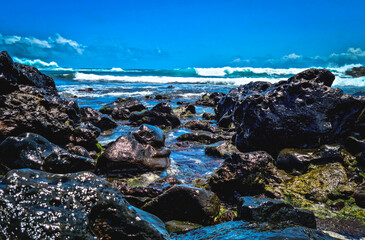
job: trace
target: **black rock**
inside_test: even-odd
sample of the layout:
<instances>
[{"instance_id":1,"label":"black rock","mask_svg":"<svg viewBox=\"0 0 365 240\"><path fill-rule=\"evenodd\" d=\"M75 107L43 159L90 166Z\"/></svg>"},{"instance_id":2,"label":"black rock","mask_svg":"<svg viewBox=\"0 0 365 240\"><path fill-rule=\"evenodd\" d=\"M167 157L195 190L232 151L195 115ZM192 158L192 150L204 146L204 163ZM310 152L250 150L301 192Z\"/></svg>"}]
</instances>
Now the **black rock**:
<instances>
[{"instance_id":1,"label":"black rock","mask_svg":"<svg viewBox=\"0 0 365 240\"><path fill-rule=\"evenodd\" d=\"M203 189L185 185L176 185L166 191L150 202L145 205L142 209L148 212L155 214L165 221L173 220L186 221L202 224L209 224L213 223L214 217L217 216L220 208L220 202L218 197L212 192Z\"/></svg>"},{"instance_id":2,"label":"black rock","mask_svg":"<svg viewBox=\"0 0 365 240\"><path fill-rule=\"evenodd\" d=\"M247 221L264 222L279 223L284 222L290 224L298 225L310 228L316 228L316 220L314 215L311 211L294 208L291 204L282 201L266 198L259 198L247 196L240 198L238 209L238 218Z\"/></svg>"},{"instance_id":3,"label":"black rock","mask_svg":"<svg viewBox=\"0 0 365 240\"><path fill-rule=\"evenodd\" d=\"M106 115L102 114L96 110L93 109L89 107L81 107L80 110L81 120L83 121L87 121L91 122L94 126L98 127L102 131L104 131L116 128L118 125L117 123Z\"/></svg>"},{"instance_id":4,"label":"black rock","mask_svg":"<svg viewBox=\"0 0 365 240\"><path fill-rule=\"evenodd\" d=\"M354 196L356 203L359 207L365 208L365 187L359 187L355 192Z\"/></svg>"},{"instance_id":5,"label":"black rock","mask_svg":"<svg viewBox=\"0 0 365 240\"><path fill-rule=\"evenodd\" d=\"M207 146L205 150L205 154L216 157L223 158L230 154L232 154L236 152L239 152L237 148L231 143L226 141L226 142L217 143L213 145L209 146Z\"/></svg>"},{"instance_id":6,"label":"black rock","mask_svg":"<svg viewBox=\"0 0 365 240\"><path fill-rule=\"evenodd\" d=\"M360 77L365 76L365 67L361 66L362 67L354 67L350 70L349 70L344 73L353 77Z\"/></svg>"},{"instance_id":7,"label":"black rock","mask_svg":"<svg viewBox=\"0 0 365 240\"><path fill-rule=\"evenodd\" d=\"M241 221L232 221L212 226L198 229L187 232L189 233L177 235L175 238L177 240L185 240L192 239L196 240L219 239L244 239L267 240L279 239L294 240L307 240L311 239L322 240L334 240L337 238L333 238L321 231L308 228L304 227L296 227L284 225L259 223L253 223Z\"/></svg>"},{"instance_id":8,"label":"black rock","mask_svg":"<svg viewBox=\"0 0 365 240\"><path fill-rule=\"evenodd\" d=\"M31 133L20 134L18 137L7 137L0 145L0 164L7 169L12 169L29 168L56 173L66 173L82 171L93 171L96 164L95 160L70 153L56 145L39 135Z\"/></svg>"},{"instance_id":9,"label":"black rock","mask_svg":"<svg viewBox=\"0 0 365 240\"><path fill-rule=\"evenodd\" d=\"M346 137L345 144L346 147L351 153L356 154L361 152L365 152L365 139L360 140L352 136L351 136L347 138Z\"/></svg>"},{"instance_id":10,"label":"black rock","mask_svg":"<svg viewBox=\"0 0 365 240\"><path fill-rule=\"evenodd\" d=\"M210 113L204 112L202 116L203 119L206 120L214 120L215 119L215 115L212 113Z\"/></svg>"},{"instance_id":11,"label":"black rock","mask_svg":"<svg viewBox=\"0 0 365 240\"><path fill-rule=\"evenodd\" d=\"M260 93L250 95L244 98L234 110L234 120L237 128L236 145L239 150L245 152L259 150L264 150L274 155L278 154L283 148L316 148L323 144L334 143L348 136L354 127L360 113L365 106L365 100L344 94L342 90L331 88L327 86L334 77L326 70L317 71L311 69L298 74L290 79L284 84L278 85L273 89ZM314 77L311 79L307 79L308 76ZM318 72L318 76L312 73Z\"/></svg>"},{"instance_id":12,"label":"black rock","mask_svg":"<svg viewBox=\"0 0 365 240\"><path fill-rule=\"evenodd\" d=\"M99 111L106 114L111 115L114 119L119 120L127 120L132 112L145 110L146 108L139 100L132 98L118 98L118 100L112 103L104 105Z\"/></svg>"},{"instance_id":13,"label":"black rock","mask_svg":"<svg viewBox=\"0 0 365 240\"><path fill-rule=\"evenodd\" d=\"M188 104L183 104L180 106L174 109L174 113L179 116L183 118L190 117L194 116L196 114L196 110L194 105L190 103L186 103Z\"/></svg>"},{"instance_id":14,"label":"black rock","mask_svg":"<svg viewBox=\"0 0 365 240\"><path fill-rule=\"evenodd\" d=\"M106 181L89 172L84 172L62 175L27 169L10 171L0 182L0 239L7 239L133 239L168 239L163 222L155 216L130 206L123 198L123 196Z\"/></svg>"},{"instance_id":15,"label":"black rock","mask_svg":"<svg viewBox=\"0 0 365 240\"><path fill-rule=\"evenodd\" d=\"M212 107L215 107L218 102L225 94L220 92L215 92L211 93L206 93L202 96L203 97L195 102L196 105L200 105Z\"/></svg>"},{"instance_id":16,"label":"black rock","mask_svg":"<svg viewBox=\"0 0 365 240\"><path fill-rule=\"evenodd\" d=\"M131 135L126 135L120 137L105 150L98 160L97 164L97 168L100 173L110 176L132 176L141 173L150 171L163 170L167 168L171 162L169 160L170 150L164 150L158 151L150 145L144 145L139 142Z\"/></svg>"},{"instance_id":17,"label":"black rock","mask_svg":"<svg viewBox=\"0 0 365 240\"><path fill-rule=\"evenodd\" d=\"M331 87L334 80L335 80L335 76L329 71L325 69L321 69L311 68L297 74L292 77L288 79L287 83L290 83L298 81L306 80L317 83L322 84L326 86Z\"/></svg>"},{"instance_id":18,"label":"black rock","mask_svg":"<svg viewBox=\"0 0 365 240\"><path fill-rule=\"evenodd\" d=\"M13 62L12 58L10 57L6 51L0 52L0 94L8 94L14 91L19 89L19 85L24 85L37 87L45 90L47 94L54 95L58 95L58 93L54 82L52 78L45 75L40 72L34 67Z\"/></svg>"},{"instance_id":19,"label":"black rock","mask_svg":"<svg viewBox=\"0 0 365 240\"><path fill-rule=\"evenodd\" d=\"M151 109L152 110L147 110L140 113L135 113L131 114L129 120L131 124L138 125L144 124L144 123L157 126L163 129L170 128L175 128L181 124L181 123L178 117L174 114L172 109L170 105L167 103L163 102L158 104Z\"/></svg>"},{"instance_id":20,"label":"black rock","mask_svg":"<svg viewBox=\"0 0 365 240\"><path fill-rule=\"evenodd\" d=\"M82 92L92 92L95 90L92 88L86 88L84 89L80 89L77 91Z\"/></svg>"},{"instance_id":21,"label":"black rock","mask_svg":"<svg viewBox=\"0 0 365 240\"><path fill-rule=\"evenodd\" d=\"M209 122L196 119L193 120L189 121L182 125L184 126L181 127L193 130L198 130L207 131L213 133L219 132L217 128L212 126Z\"/></svg>"},{"instance_id":22,"label":"black rock","mask_svg":"<svg viewBox=\"0 0 365 240\"><path fill-rule=\"evenodd\" d=\"M74 154L88 158L93 158L89 155L91 154L83 147L79 146L74 146L71 144L70 144L66 146L66 150L72 154Z\"/></svg>"},{"instance_id":23,"label":"black rock","mask_svg":"<svg viewBox=\"0 0 365 240\"><path fill-rule=\"evenodd\" d=\"M171 96L169 95L162 95L158 94L157 96L156 94L154 98L157 100L171 99Z\"/></svg>"},{"instance_id":24,"label":"black rock","mask_svg":"<svg viewBox=\"0 0 365 240\"><path fill-rule=\"evenodd\" d=\"M196 132L192 133L187 133L180 135L177 139L177 141L181 141L198 142L204 144L210 144L225 140L227 140L227 139L219 135L212 134L210 133L199 132Z\"/></svg>"},{"instance_id":25,"label":"black rock","mask_svg":"<svg viewBox=\"0 0 365 240\"><path fill-rule=\"evenodd\" d=\"M150 145L156 148L160 148L165 146L165 137L166 139L164 132L159 128L158 127L147 124L142 124L137 131L133 132L132 133L133 137L139 142L144 145Z\"/></svg>"},{"instance_id":26,"label":"black rock","mask_svg":"<svg viewBox=\"0 0 365 240\"><path fill-rule=\"evenodd\" d=\"M217 169L208 180L211 190L217 194L221 198L229 200L234 200L234 195L239 194L247 195L264 193L265 184L275 181L279 181L275 176L274 172L273 158L265 152L238 153L234 153L223 162L222 166Z\"/></svg>"}]
</instances>

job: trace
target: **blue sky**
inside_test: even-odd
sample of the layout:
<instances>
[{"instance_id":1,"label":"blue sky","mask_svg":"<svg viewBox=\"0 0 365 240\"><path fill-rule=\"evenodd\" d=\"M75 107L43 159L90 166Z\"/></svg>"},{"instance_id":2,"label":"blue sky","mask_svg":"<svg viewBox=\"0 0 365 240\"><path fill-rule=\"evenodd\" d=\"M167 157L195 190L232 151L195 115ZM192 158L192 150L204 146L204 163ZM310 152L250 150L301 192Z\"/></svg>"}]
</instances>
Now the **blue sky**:
<instances>
[{"instance_id":1,"label":"blue sky","mask_svg":"<svg viewBox=\"0 0 365 240\"><path fill-rule=\"evenodd\" d=\"M365 1L322 0L299 1L287 0L283 1L267 0L246 1L230 0L221 1L175 0L165 1L161 0L97 1L19 1L2 1L0 20L0 50L7 50L13 56L26 59L38 59L48 63L52 61L63 67L101 67L146 68L211 67L231 66L290 67L341 65L353 63L365 63Z\"/></svg>"}]
</instances>

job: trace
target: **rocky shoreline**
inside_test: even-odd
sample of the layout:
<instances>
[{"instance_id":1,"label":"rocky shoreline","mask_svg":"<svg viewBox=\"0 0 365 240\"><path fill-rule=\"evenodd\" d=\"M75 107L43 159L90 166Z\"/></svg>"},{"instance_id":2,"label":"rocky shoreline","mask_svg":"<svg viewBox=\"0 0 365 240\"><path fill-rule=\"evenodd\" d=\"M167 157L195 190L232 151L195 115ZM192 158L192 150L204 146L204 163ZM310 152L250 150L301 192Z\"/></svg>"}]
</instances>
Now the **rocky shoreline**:
<instances>
[{"instance_id":1,"label":"rocky shoreline","mask_svg":"<svg viewBox=\"0 0 365 240\"><path fill-rule=\"evenodd\" d=\"M6 52L0 52L0 174L4 175L0 182L0 239L273 239L335 239L342 237L361 239L365 234L365 98L344 94L342 90L331 87L336 76L324 69L309 69L279 83L254 82L233 89L228 93L206 93L199 101L182 103L176 109L169 106L169 96L155 96L161 102L150 109L134 98L119 98L97 110L85 107L80 108L75 101L60 96L53 79L41 73L35 68L14 62ZM221 159L221 164L214 172L186 183L169 174L172 154L189 146L206 145L205 154ZM98 143L99 136L123 124L128 124L139 128L106 145ZM178 136L174 145L166 144L166 134L179 128L193 131ZM195 107L200 105L214 108L215 114L205 113L197 119ZM160 173L163 177L139 184L138 177L151 173Z\"/></svg>"}]
</instances>

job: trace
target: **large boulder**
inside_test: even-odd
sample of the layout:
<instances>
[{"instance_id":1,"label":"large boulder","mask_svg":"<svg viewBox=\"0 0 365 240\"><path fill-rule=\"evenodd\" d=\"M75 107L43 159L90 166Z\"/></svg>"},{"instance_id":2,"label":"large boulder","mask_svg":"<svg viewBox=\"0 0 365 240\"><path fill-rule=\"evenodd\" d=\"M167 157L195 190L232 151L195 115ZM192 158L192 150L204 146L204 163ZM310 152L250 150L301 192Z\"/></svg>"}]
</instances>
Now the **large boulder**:
<instances>
[{"instance_id":1,"label":"large boulder","mask_svg":"<svg viewBox=\"0 0 365 240\"><path fill-rule=\"evenodd\" d=\"M229 140L228 139L222 136L214 134L202 132L195 132L191 133L187 133L183 134L178 137L177 136L177 141L181 141L198 142L204 144L210 144L225 140Z\"/></svg>"},{"instance_id":2,"label":"large boulder","mask_svg":"<svg viewBox=\"0 0 365 240\"><path fill-rule=\"evenodd\" d=\"M7 94L13 91L18 90L19 85L26 85L44 89L48 94L53 95L58 95L57 90L54 82L52 78L41 73L34 67L21 64L17 63L14 63L12 59L6 51L0 52L0 94Z\"/></svg>"},{"instance_id":3,"label":"large boulder","mask_svg":"<svg viewBox=\"0 0 365 240\"><path fill-rule=\"evenodd\" d=\"M0 162L2 166L6 170L12 169L29 168L56 173L68 173L82 171L93 171L95 167L96 163L93 159L73 154L70 153L39 135L31 133L20 134L18 137L7 137L0 145Z\"/></svg>"},{"instance_id":4,"label":"large boulder","mask_svg":"<svg viewBox=\"0 0 365 240\"><path fill-rule=\"evenodd\" d=\"M145 205L142 209L156 215L165 221L175 220L184 221L188 221L201 224L209 224L213 223L214 218L218 215L220 207L220 202L217 196L212 192L203 189L185 185L176 185L169 189L165 192Z\"/></svg>"},{"instance_id":5,"label":"large boulder","mask_svg":"<svg viewBox=\"0 0 365 240\"><path fill-rule=\"evenodd\" d=\"M117 127L119 125L118 124L106 115L102 114L96 110L93 109L89 107L82 107L81 109L80 107L80 112L81 120L84 121L88 121L92 123L95 126L99 128L103 131L113 129Z\"/></svg>"},{"instance_id":6,"label":"large boulder","mask_svg":"<svg viewBox=\"0 0 365 240\"><path fill-rule=\"evenodd\" d=\"M326 240L333 240L338 239L332 237L321 231L308 228L304 227L297 227L288 225L272 224L254 223L242 221L233 221L211 226L190 231L188 233L184 234L177 235L174 239L179 240L183 240L192 239L196 240L219 239L246 239L269 240L275 239L298 240L307 240L311 239Z\"/></svg>"},{"instance_id":7,"label":"large boulder","mask_svg":"<svg viewBox=\"0 0 365 240\"><path fill-rule=\"evenodd\" d=\"M132 112L145 110L146 108L139 100L132 98L125 98L119 97L115 102L108 104L104 105L99 111L102 113L108 114L117 120L127 120Z\"/></svg>"},{"instance_id":8,"label":"large boulder","mask_svg":"<svg viewBox=\"0 0 365 240\"><path fill-rule=\"evenodd\" d=\"M347 75L349 75L353 77L360 77L365 76L365 67L361 66L359 67L354 67L350 70L348 70L344 73Z\"/></svg>"},{"instance_id":9,"label":"large boulder","mask_svg":"<svg viewBox=\"0 0 365 240\"><path fill-rule=\"evenodd\" d=\"M231 143L227 141L223 142L217 143L216 144L208 146L205 149L205 154L211 156L222 158L230 154L232 154L236 152L239 152L237 148Z\"/></svg>"},{"instance_id":10,"label":"large boulder","mask_svg":"<svg viewBox=\"0 0 365 240\"><path fill-rule=\"evenodd\" d=\"M172 109L170 105L168 103L162 102L153 107L151 110L147 110L140 113L135 113L131 114L129 120L132 124L139 125L144 124L144 123L157 126L163 129L171 128L175 128L181 124L181 123L178 117L174 114Z\"/></svg>"},{"instance_id":11,"label":"large boulder","mask_svg":"<svg viewBox=\"0 0 365 240\"><path fill-rule=\"evenodd\" d=\"M196 101L195 104L197 105L201 105L211 107L215 107L216 105L219 101L225 94L220 92L215 92L211 93L205 93L202 97L202 98Z\"/></svg>"},{"instance_id":12,"label":"large boulder","mask_svg":"<svg viewBox=\"0 0 365 240\"><path fill-rule=\"evenodd\" d=\"M332 83L334 79L334 75L327 70L309 69L291 78L286 82L271 86L265 91L255 93L245 96L234 106L234 121L237 130L236 141L236 145L239 150L245 152L259 150L264 150L276 156L282 148L315 148L327 143L333 143L345 137L347 137L358 121L358 117L365 106L365 102L364 98L357 98L350 95L346 95L342 90L329 87Z\"/></svg>"},{"instance_id":13,"label":"large boulder","mask_svg":"<svg viewBox=\"0 0 365 240\"><path fill-rule=\"evenodd\" d=\"M171 151L163 149L159 151L150 145L144 145L135 139L132 134L128 134L120 137L105 150L98 160L97 164L97 168L100 173L110 176L132 176L136 174L150 171L163 170L169 166L170 162L169 157Z\"/></svg>"},{"instance_id":14,"label":"large boulder","mask_svg":"<svg viewBox=\"0 0 365 240\"><path fill-rule=\"evenodd\" d=\"M273 199L265 198L259 198L247 196L240 198L238 209L238 218L248 221L280 223L283 222L291 224L298 225L311 228L316 228L316 220L313 212L306 210L298 209L294 207L290 204L285 202Z\"/></svg>"},{"instance_id":15,"label":"large boulder","mask_svg":"<svg viewBox=\"0 0 365 240\"><path fill-rule=\"evenodd\" d=\"M150 145L156 148L160 148L165 146L165 141L166 137L163 131L159 128L158 127L147 124L142 124L137 131L133 132L132 133L133 137L139 142L145 145Z\"/></svg>"},{"instance_id":16,"label":"large boulder","mask_svg":"<svg viewBox=\"0 0 365 240\"><path fill-rule=\"evenodd\" d=\"M197 119L196 119L189 121L185 123L184 123L182 127L185 128L193 130L199 130L206 131L214 133L215 133L219 130L217 128L212 126L209 122Z\"/></svg>"},{"instance_id":17,"label":"large boulder","mask_svg":"<svg viewBox=\"0 0 365 240\"><path fill-rule=\"evenodd\" d=\"M280 180L275 177L275 168L273 164L274 160L268 153L260 151L262 152L238 153L234 153L228 157L218 169L211 176L208 181L212 191L216 193L220 198L224 198L228 200L235 200L233 198L236 194L243 195L259 194L263 192L266 184Z\"/></svg>"},{"instance_id":18,"label":"large boulder","mask_svg":"<svg viewBox=\"0 0 365 240\"><path fill-rule=\"evenodd\" d=\"M53 174L45 172L27 169L9 171L0 182L0 239L7 239L134 239L168 239L167 234L162 221L155 216L130 206L123 198L122 194L103 179L89 172L84 172L69 174Z\"/></svg>"}]
</instances>

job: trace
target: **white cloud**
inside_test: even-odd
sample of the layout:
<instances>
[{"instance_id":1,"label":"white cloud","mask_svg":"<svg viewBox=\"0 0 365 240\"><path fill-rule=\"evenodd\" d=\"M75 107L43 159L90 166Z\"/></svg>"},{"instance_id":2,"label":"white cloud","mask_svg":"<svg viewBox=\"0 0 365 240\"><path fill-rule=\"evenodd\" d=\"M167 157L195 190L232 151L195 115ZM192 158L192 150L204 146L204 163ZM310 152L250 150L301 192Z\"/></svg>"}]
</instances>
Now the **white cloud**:
<instances>
[{"instance_id":1,"label":"white cloud","mask_svg":"<svg viewBox=\"0 0 365 240\"><path fill-rule=\"evenodd\" d=\"M54 42L58 44L64 45L68 45L75 49L79 54L82 54L85 48L86 47L80 44L75 41L63 38L60 34L56 33L56 38L49 37L49 42Z\"/></svg>"},{"instance_id":2,"label":"white cloud","mask_svg":"<svg viewBox=\"0 0 365 240\"><path fill-rule=\"evenodd\" d=\"M24 37L26 38L21 38L16 42L12 43L14 44L21 41L25 41L23 42L30 44L28 45L36 46L42 48L52 48L52 47L46 40L42 40L32 37Z\"/></svg>"},{"instance_id":3,"label":"white cloud","mask_svg":"<svg viewBox=\"0 0 365 240\"><path fill-rule=\"evenodd\" d=\"M341 59L356 60L354 61L359 60L364 57L365 57L365 51L364 51L360 48L350 48L344 53L332 53L329 57L329 59Z\"/></svg>"},{"instance_id":4,"label":"white cloud","mask_svg":"<svg viewBox=\"0 0 365 240\"><path fill-rule=\"evenodd\" d=\"M302 56L300 55L294 54L296 53L292 53L288 55L282 57L283 60L292 60L302 58Z\"/></svg>"}]
</instances>

